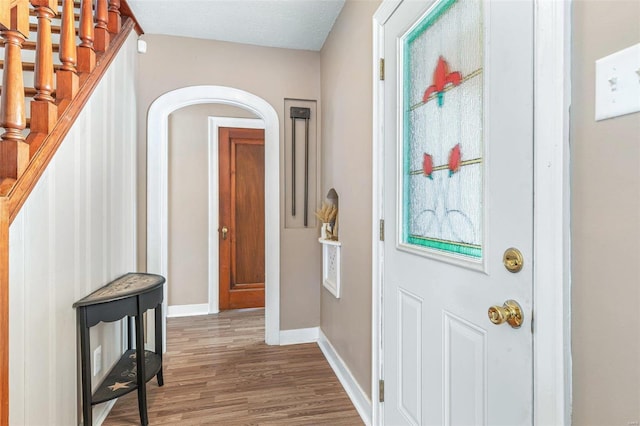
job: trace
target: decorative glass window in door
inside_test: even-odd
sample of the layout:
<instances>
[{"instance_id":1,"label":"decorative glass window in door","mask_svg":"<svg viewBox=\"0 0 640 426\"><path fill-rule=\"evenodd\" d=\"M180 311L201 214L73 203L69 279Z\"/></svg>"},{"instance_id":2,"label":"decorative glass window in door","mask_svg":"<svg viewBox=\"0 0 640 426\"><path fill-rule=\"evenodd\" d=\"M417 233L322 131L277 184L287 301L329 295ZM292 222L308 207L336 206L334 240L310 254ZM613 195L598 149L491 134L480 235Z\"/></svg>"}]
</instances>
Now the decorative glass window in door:
<instances>
[{"instance_id":1,"label":"decorative glass window in door","mask_svg":"<svg viewBox=\"0 0 640 426\"><path fill-rule=\"evenodd\" d=\"M403 68L401 78L403 114L402 127L401 184L402 215L401 244L477 260L482 259L483 231L483 46L482 0L441 0L436 2L403 38L401 57Z\"/></svg>"}]
</instances>

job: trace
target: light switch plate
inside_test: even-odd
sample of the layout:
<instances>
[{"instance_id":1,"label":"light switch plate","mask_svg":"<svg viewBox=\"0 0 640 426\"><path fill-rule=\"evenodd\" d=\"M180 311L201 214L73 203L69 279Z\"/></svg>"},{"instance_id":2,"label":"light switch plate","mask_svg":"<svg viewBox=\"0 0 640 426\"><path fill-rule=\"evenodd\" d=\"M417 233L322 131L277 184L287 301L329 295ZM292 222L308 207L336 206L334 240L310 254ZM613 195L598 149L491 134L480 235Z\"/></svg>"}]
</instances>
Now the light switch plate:
<instances>
[{"instance_id":1,"label":"light switch plate","mask_svg":"<svg viewBox=\"0 0 640 426\"><path fill-rule=\"evenodd\" d=\"M597 121L640 111L640 43L600 59L596 61L595 106L595 117Z\"/></svg>"}]
</instances>

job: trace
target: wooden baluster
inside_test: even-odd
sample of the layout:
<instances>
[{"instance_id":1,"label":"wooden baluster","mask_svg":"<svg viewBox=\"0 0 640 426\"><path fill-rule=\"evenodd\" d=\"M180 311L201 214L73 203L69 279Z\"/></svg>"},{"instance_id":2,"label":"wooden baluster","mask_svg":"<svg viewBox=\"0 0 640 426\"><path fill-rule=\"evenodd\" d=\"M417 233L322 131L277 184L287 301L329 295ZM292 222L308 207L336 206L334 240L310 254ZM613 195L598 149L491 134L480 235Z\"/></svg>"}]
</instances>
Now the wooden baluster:
<instances>
[{"instance_id":1,"label":"wooden baluster","mask_svg":"<svg viewBox=\"0 0 640 426\"><path fill-rule=\"evenodd\" d=\"M58 110L60 114L68 105L71 100L76 96L79 86L79 80L76 67L77 61L77 51L75 41L75 25L73 0L64 0L63 4L61 30L60 37L60 47L59 56L61 63L61 68L56 72L57 80L56 96L58 104Z\"/></svg>"},{"instance_id":2,"label":"wooden baluster","mask_svg":"<svg viewBox=\"0 0 640 426\"><path fill-rule=\"evenodd\" d=\"M35 9L38 21L36 53L34 76L34 86L37 92L31 104L31 132L27 139L29 143L31 155L36 152L45 136L53 129L57 120L57 107L52 95L54 90L53 81L54 76L53 57L51 34L51 18L55 16L57 8L57 0L31 0L31 4Z\"/></svg>"},{"instance_id":3,"label":"wooden baluster","mask_svg":"<svg viewBox=\"0 0 640 426\"><path fill-rule=\"evenodd\" d=\"M11 2L3 2L0 5L0 30L6 29L11 27Z\"/></svg>"},{"instance_id":4,"label":"wooden baluster","mask_svg":"<svg viewBox=\"0 0 640 426\"><path fill-rule=\"evenodd\" d=\"M108 30L108 0L97 0L96 9L96 15L95 38L94 47L96 51L102 52L106 51L110 41L110 34Z\"/></svg>"},{"instance_id":5,"label":"wooden baluster","mask_svg":"<svg viewBox=\"0 0 640 426\"><path fill-rule=\"evenodd\" d=\"M92 0L81 0L81 9L79 31L79 35L81 42L78 48L78 71L83 72L90 72L95 68L96 58L93 42L94 42L94 34L93 17Z\"/></svg>"},{"instance_id":6,"label":"wooden baluster","mask_svg":"<svg viewBox=\"0 0 640 426\"><path fill-rule=\"evenodd\" d=\"M108 29L110 33L115 34L119 33L121 28L120 0L109 0L109 12Z\"/></svg>"},{"instance_id":7,"label":"wooden baluster","mask_svg":"<svg viewBox=\"0 0 640 426\"><path fill-rule=\"evenodd\" d=\"M24 172L29 160L29 147L22 133L26 126L26 119L21 51L22 45L29 33L28 10L28 0L16 0L11 8L9 26L4 25L0 33L4 41L4 68L2 90L0 102L0 124L5 130L1 137L0 148L0 179L8 178L16 179Z\"/></svg>"}]
</instances>

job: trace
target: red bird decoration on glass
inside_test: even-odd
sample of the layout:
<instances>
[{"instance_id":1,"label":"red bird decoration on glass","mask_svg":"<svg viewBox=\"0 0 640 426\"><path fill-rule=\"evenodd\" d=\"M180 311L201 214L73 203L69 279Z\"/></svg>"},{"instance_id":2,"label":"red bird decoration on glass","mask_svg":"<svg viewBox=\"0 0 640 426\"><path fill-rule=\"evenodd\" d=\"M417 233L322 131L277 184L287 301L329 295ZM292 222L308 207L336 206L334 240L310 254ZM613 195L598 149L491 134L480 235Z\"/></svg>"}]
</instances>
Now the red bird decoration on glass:
<instances>
[{"instance_id":1,"label":"red bird decoration on glass","mask_svg":"<svg viewBox=\"0 0 640 426\"><path fill-rule=\"evenodd\" d=\"M433 84L426 89L423 96L423 102L426 103L428 99L432 94L436 93L439 107L443 107L443 100L444 90L447 85L452 84L457 87L461 82L461 73L456 71L453 72L449 72L449 66L442 56L440 56L433 76Z\"/></svg>"},{"instance_id":2,"label":"red bird decoration on glass","mask_svg":"<svg viewBox=\"0 0 640 426\"><path fill-rule=\"evenodd\" d=\"M461 158L461 153L460 144L456 144L451 150L449 156L449 161L448 165L449 171L449 175L450 177L459 170L460 166Z\"/></svg>"},{"instance_id":3,"label":"red bird decoration on glass","mask_svg":"<svg viewBox=\"0 0 640 426\"><path fill-rule=\"evenodd\" d=\"M432 174L433 172L433 160L431 155L429 154L424 153L423 156L423 175L432 180L433 180Z\"/></svg>"}]
</instances>

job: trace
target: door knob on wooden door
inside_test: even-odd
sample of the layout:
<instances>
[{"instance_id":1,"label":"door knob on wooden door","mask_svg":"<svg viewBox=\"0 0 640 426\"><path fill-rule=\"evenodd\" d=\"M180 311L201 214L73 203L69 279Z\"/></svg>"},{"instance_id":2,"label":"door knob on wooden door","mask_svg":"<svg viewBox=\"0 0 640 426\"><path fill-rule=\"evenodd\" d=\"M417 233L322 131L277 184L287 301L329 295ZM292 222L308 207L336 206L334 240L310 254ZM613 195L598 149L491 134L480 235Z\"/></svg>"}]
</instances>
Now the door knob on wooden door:
<instances>
[{"instance_id":1,"label":"door knob on wooden door","mask_svg":"<svg viewBox=\"0 0 640 426\"><path fill-rule=\"evenodd\" d=\"M223 241L224 240L226 240L228 231L228 228L225 226L223 226L220 231L221 231Z\"/></svg>"},{"instance_id":2,"label":"door knob on wooden door","mask_svg":"<svg viewBox=\"0 0 640 426\"><path fill-rule=\"evenodd\" d=\"M488 316L491 322L498 325L506 322L513 328L519 328L522 324L524 319L521 307L515 300L507 300L503 306L491 306L488 311Z\"/></svg>"}]
</instances>

